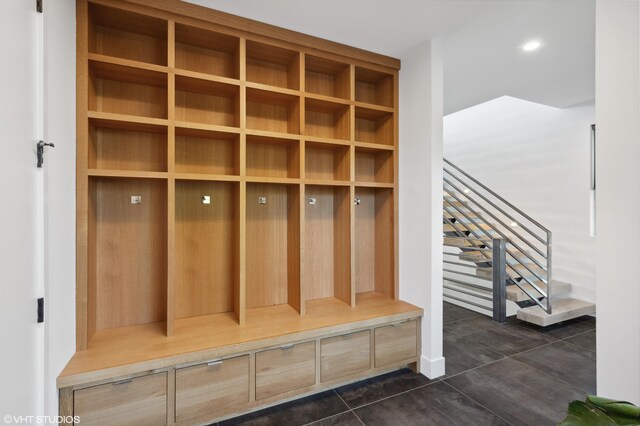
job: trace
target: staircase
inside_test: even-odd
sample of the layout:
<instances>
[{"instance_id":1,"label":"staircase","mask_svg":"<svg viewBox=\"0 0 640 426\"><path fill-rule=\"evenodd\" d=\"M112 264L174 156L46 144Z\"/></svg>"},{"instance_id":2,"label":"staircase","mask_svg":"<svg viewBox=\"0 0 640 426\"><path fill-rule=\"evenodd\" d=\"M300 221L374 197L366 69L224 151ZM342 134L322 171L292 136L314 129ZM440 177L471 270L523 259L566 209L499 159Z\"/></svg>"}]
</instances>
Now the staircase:
<instances>
[{"instance_id":1,"label":"staircase","mask_svg":"<svg viewBox=\"0 0 640 426\"><path fill-rule=\"evenodd\" d=\"M543 327L581 316L595 313L595 304L570 297L571 284L552 279L552 232L445 158L444 165L443 229L444 245L444 299L453 303L470 306L496 317L501 297L515 303L517 318ZM500 316L505 319L504 311Z\"/></svg>"}]
</instances>

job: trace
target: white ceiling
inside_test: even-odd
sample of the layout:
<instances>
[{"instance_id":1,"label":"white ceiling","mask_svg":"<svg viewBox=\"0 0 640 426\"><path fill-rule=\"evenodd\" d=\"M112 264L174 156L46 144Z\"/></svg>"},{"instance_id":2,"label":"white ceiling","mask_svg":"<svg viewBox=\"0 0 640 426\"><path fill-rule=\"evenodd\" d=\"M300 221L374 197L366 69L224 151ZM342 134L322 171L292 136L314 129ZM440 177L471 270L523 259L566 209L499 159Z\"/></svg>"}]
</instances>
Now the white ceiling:
<instances>
[{"instance_id":1,"label":"white ceiling","mask_svg":"<svg viewBox=\"0 0 640 426\"><path fill-rule=\"evenodd\" d=\"M193 3L398 58L425 40L440 37L444 45L445 115L504 95L511 96L556 107L564 107L594 99L595 35L595 2L591 0L187 0ZM544 44L537 51L526 54L520 48L526 41L536 38Z\"/></svg>"}]
</instances>

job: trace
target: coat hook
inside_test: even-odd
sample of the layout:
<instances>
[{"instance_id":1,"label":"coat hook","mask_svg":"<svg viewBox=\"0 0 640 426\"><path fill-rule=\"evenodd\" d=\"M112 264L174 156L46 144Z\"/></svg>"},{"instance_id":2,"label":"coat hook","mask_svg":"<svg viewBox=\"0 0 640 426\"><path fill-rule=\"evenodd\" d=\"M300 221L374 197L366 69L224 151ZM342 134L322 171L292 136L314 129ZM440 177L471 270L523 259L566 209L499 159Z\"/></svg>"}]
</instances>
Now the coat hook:
<instances>
[{"instance_id":1,"label":"coat hook","mask_svg":"<svg viewBox=\"0 0 640 426\"><path fill-rule=\"evenodd\" d=\"M265 196L259 196L258 199L258 204L262 205L266 205L267 203L267 197Z\"/></svg>"},{"instance_id":2,"label":"coat hook","mask_svg":"<svg viewBox=\"0 0 640 426\"><path fill-rule=\"evenodd\" d=\"M202 199L202 204L206 204L205 205L211 204L211 197L208 195L203 195L201 201Z\"/></svg>"},{"instance_id":3,"label":"coat hook","mask_svg":"<svg viewBox=\"0 0 640 426\"><path fill-rule=\"evenodd\" d=\"M354 205L356 205L356 206L360 205L361 201L360 198L355 198L354 201Z\"/></svg>"},{"instance_id":4,"label":"coat hook","mask_svg":"<svg viewBox=\"0 0 640 426\"><path fill-rule=\"evenodd\" d=\"M308 200L308 204L311 205L316 205L316 201L317 201L315 197L309 197Z\"/></svg>"},{"instance_id":5,"label":"coat hook","mask_svg":"<svg viewBox=\"0 0 640 426\"><path fill-rule=\"evenodd\" d=\"M142 203L142 196L138 195L132 195L130 198L130 200L131 204L136 205L138 205Z\"/></svg>"}]
</instances>

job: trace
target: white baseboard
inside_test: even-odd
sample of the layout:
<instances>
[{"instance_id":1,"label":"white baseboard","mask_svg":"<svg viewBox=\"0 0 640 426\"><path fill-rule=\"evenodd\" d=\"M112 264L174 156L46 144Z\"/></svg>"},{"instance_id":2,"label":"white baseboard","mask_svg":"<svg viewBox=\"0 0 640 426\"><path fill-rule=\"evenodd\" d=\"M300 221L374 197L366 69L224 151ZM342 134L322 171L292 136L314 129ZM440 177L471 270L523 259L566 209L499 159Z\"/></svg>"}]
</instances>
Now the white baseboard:
<instances>
[{"instance_id":1,"label":"white baseboard","mask_svg":"<svg viewBox=\"0 0 640 426\"><path fill-rule=\"evenodd\" d=\"M420 369L422 374L431 379L434 379L444 375L445 373L445 357L440 357L433 360L421 355L421 364Z\"/></svg>"}]
</instances>

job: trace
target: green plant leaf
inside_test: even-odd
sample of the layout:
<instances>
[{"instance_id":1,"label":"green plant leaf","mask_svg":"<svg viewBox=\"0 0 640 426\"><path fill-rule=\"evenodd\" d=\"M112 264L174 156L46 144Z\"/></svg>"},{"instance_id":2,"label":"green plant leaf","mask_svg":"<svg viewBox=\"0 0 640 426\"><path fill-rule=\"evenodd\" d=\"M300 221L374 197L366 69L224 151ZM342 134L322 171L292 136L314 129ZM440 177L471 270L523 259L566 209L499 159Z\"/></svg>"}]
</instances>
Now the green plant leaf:
<instances>
[{"instance_id":1,"label":"green plant leaf","mask_svg":"<svg viewBox=\"0 0 640 426\"><path fill-rule=\"evenodd\" d=\"M628 402L610 399L591 395L587 395L586 401L603 409L609 413L613 413L628 417L635 419L640 419L640 408Z\"/></svg>"},{"instance_id":2,"label":"green plant leaf","mask_svg":"<svg viewBox=\"0 0 640 426\"><path fill-rule=\"evenodd\" d=\"M574 401L569 404L567 417L563 421L559 423L559 426L617 426L618 424L606 414L603 410L592 404L581 401Z\"/></svg>"}]
</instances>

